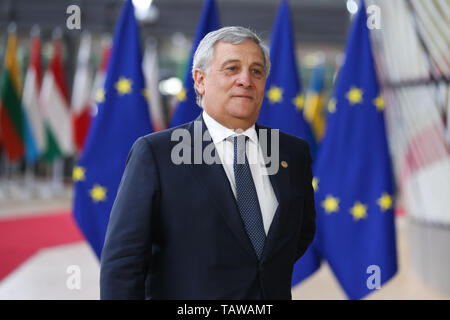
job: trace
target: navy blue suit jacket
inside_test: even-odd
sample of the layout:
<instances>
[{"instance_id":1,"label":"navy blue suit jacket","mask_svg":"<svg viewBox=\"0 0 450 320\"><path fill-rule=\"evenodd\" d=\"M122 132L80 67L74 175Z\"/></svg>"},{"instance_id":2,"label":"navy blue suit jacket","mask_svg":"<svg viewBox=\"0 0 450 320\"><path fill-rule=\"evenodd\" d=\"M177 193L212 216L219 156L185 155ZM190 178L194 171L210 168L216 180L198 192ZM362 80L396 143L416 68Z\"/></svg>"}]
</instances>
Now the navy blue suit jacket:
<instances>
[{"instance_id":1,"label":"navy blue suit jacket","mask_svg":"<svg viewBox=\"0 0 450 320\"><path fill-rule=\"evenodd\" d=\"M279 132L279 161L286 161L286 167L280 165L277 173L269 177L279 204L268 233L262 257L258 260L241 219L235 198L222 164L175 164L171 159L172 150L180 141L170 141L174 128L140 137L135 143L129 155L126 167L111 213L101 258L100 291L102 299L291 299L291 279L294 263L302 256L313 239L315 232L315 212L312 182L311 159L307 143L303 139ZM194 121L176 128L186 130L194 137ZM194 160L194 138L185 145L191 152L190 156ZM202 133L207 129L201 116L196 121L201 121ZM256 131L269 128L256 125ZM203 148L213 142L202 142Z\"/></svg>"}]
</instances>

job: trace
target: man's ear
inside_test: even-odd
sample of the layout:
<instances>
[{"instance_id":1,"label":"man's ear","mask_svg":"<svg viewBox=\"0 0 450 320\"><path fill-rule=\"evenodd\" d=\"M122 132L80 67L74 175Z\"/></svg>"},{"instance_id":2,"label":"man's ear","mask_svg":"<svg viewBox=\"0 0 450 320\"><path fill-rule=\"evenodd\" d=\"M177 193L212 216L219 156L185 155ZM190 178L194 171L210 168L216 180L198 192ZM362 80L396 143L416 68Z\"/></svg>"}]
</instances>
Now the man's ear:
<instances>
[{"instance_id":1,"label":"man's ear","mask_svg":"<svg viewBox=\"0 0 450 320\"><path fill-rule=\"evenodd\" d=\"M197 92L201 95L203 95L205 91L205 73L199 69L195 69L193 72L193 74L194 86Z\"/></svg>"}]
</instances>

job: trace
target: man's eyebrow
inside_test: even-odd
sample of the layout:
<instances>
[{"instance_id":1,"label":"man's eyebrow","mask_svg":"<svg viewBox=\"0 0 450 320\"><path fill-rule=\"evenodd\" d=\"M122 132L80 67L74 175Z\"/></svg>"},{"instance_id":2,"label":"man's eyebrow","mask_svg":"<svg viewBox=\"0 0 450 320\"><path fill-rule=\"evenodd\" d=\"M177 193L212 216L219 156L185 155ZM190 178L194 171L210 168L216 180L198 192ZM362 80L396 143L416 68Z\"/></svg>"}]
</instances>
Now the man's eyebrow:
<instances>
[{"instance_id":1,"label":"man's eyebrow","mask_svg":"<svg viewBox=\"0 0 450 320\"><path fill-rule=\"evenodd\" d=\"M227 60L221 64L221 68L222 68L226 65L230 63L240 62L240 60L236 59L231 59Z\"/></svg>"},{"instance_id":2,"label":"man's eyebrow","mask_svg":"<svg viewBox=\"0 0 450 320\"><path fill-rule=\"evenodd\" d=\"M234 63L236 62L240 63L241 61L238 59L231 59L227 60L221 64L221 68L222 68L226 65L230 63ZM264 64L259 62L253 62L252 65L256 65L261 67L264 68L265 68Z\"/></svg>"},{"instance_id":3,"label":"man's eyebrow","mask_svg":"<svg viewBox=\"0 0 450 320\"><path fill-rule=\"evenodd\" d=\"M252 64L252 65L256 65L261 67L264 68L265 68L264 64L259 62L255 62L253 63Z\"/></svg>"}]
</instances>

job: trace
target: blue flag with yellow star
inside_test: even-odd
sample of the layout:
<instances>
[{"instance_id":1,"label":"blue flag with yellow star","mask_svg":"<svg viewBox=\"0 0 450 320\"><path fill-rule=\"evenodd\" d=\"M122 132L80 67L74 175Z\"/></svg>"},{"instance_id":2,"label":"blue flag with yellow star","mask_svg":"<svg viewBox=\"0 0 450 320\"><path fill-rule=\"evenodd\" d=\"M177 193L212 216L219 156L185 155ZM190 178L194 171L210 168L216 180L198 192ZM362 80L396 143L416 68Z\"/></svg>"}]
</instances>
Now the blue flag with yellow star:
<instances>
[{"instance_id":1,"label":"blue flag with yellow star","mask_svg":"<svg viewBox=\"0 0 450 320\"><path fill-rule=\"evenodd\" d=\"M314 156L315 150L315 143L312 131L308 124L303 117L304 103L304 96L302 92L297 66L295 52L295 44L293 36L288 3L288 0L282 0L280 4L271 37L270 50L271 70L268 78L266 82L265 95L259 116L258 123L265 125L302 138L306 140L310 147L311 155ZM292 279L293 286L311 274L320 267L320 260L316 259L312 249L308 249L302 258L299 259L294 268Z\"/></svg>"},{"instance_id":2,"label":"blue flag with yellow star","mask_svg":"<svg viewBox=\"0 0 450 320\"><path fill-rule=\"evenodd\" d=\"M295 52L295 44L293 36L288 3L288 0L282 0L279 7L272 33L270 44L270 52L271 70L268 78L266 82L265 95L259 116L258 123L262 124L305 139L313 150L314 144L314 139L311 130L303 117L304 100L297 67Z\"/></svg>"},{"instance_id":3,"label":"blue flag with yellow star","mask_svg":"<svg viewBox=\"0 0 450 320\"><path fill-rule=\"evenodd\" d=\"M205 35L210 32L220 28L216 4L214 0L206 0L203 7L199 24L198 24L191 51L190 59L186 70L184 82L182 90L177 95L178 102L175 108L174 113L170 122L170 127L175 127L184 123L190 122L198 117L202 110L196 103L196 96L194 88L194 83L191 72L193 61L193 57L198 45Z\"/></svg>"},{"instance_id":4,"label":"blue flag with yellow star","mask_svg":"<svg viewBox=\"0 0 450 320\"><path fill-rule=\"evenodd\" d=\"M349 299L359 299L379 288L397 272L396 240L395 235L393 202L394 184L383 116L384 103L376 77L369 36L369 31L366 25L367 18L364 3L361 1L359 10L353 21L347 42L344 63L339 73L333 97L333 105L328 116L326 132L318 153L314 173L316 181L317 234L316 245L322 257L326 259Z\"/></svg>"},{"instance_id":5,"label":"blue flag with yellow star","mask_svg":"<svg viewBox=\"0 0 450 320\"><path fill-rule=\"evenodd\" d=\"M125 166L127 157L132 145L137 138L152 132L151 122L144 91L145 85L142 68L142 62L139 40L138 25L135 19L133 6L131 0L127 0L124 5L115 31L111 56L106 75L103 101L98 106L98 114L94 119L89 132L84 150L73 171L74 187L74 217L86 238L99 258L102 250L110 213Z\"/></svg>"}]
</instances>

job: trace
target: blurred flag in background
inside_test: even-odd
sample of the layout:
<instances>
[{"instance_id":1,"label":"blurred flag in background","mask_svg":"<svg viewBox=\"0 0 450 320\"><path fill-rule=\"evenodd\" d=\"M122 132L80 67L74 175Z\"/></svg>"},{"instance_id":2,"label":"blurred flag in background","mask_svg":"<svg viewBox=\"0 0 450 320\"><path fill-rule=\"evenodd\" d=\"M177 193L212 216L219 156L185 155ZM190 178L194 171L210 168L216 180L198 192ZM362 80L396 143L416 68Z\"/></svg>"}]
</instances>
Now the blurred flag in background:
<instances>
[{"instance_id":1,"label":"blurred flag in background","mask_svg":"<svg viewBox=\"0 0 450 320\"><path fill-rule=\"evenodd\" d=\"M123 6L113 39L113 45L110 62L108 66L104 90L104 101L98 104L98 112L89 131L85 147L78 163L73 168L73 178L75 185L74 210L74 217L86 238L99 258L102 250L110 213L126 163L127 156L135 140L139 137L152 132L152 128L146 99L144 94L145 84L142 68L142 61L138 25L135 18L133 5L131 0L127 0Z\"/></svg>"},{"instance_id":2,"label":"blurred flag in background","mask_svg":"<svg viewBox=\"0 0 450 320\"><path fill-rule=\"evenodd\" d=\"M39 104L39 94L41 86L41 78L42 74L41 65L41 43L39 29L37 26L33 26L31 34L31 50L29 64L25 78L22 100L25 116L26 155L27 162L32 163L39 159L46 147L46 138L44 125Z\"/></svg>"},{"instance_id":3,"label":"blurred flag in background","mask_svg":"<svg viewBox=\"0 0 450 320\"><path fill-rule=\"evenodd\" d=\"M42 111L45 127L47 139L46 148L44 152L44 159L50 161L67 156L74 155L73 128L70 112L70 101L66 83L62 55L62 47L61 30L55 29L54 33L53 48L53 53L47 70L44 75L39 101Z\"/></svg>"},{"instance_id":4,"label":"blurred flag in background","mask_svg":"<svg viewBox=\"0 0 450 320\"><path fill-rule=\"evenodd\" d=\"M316 143L319 144L322 139L325 129L326 124L324 110L325 98L323 92L325 65L323 62L317 64L313 71L306 97L304 112L304 116L307 121L310 125L312 129Z\"/></svg>"},{"instance_id":5,"label":"blurred flag in background","mask_svg":"<svg viewBox=\"0 0 450 320\"><path fill-rule=\"evenodd\" d=\"M15 25L11 25L10 27L1 82L0 111L0 143L4 153L10 162L21 160L25 153L24 125L23 124L24 116L21 104L21 91L22 87L18 62L16 58L17 42L16 29Z\"/></svg>"},{"instance_id":6,"label":"blurred flag in background","mask_svg":"<svg viewBox=\"0 0 450 320\"><path fill-rule=\"evenodd\" d=\"M91 51L91 37L90 33L83 33L81 37L80 44L78 51L77 65L74 78L72 94L71 109L73 119L74 138L77 154L80 154L83 148L84 144L91 121L91 117L92 111L91 112L92 103L90 93L92 86L92 72L89 63Z\"/></svg>"},{"instance_id":7,"label":"blurred flag in background","mask_svg":"<svg viewBox=\"0 0 450 320\"><path fill-rule=\"evenodd\" d=\"M394 187L383 116L384 101L379 88L373 62L365 8L362 2L352 24L346 48L345 62L339 72L333 97L335 102L329 112L327 129L318 154L314 172L317 215L317 231L314 248L318 248L321 256L326 259L349 299L360 299L389 280L397 272L397 263L394 218Z\"/></svg>"},{"instance_id":8,"label":"blurred flag in background","mask_svg":"<svg viewBox=\"0 0 450 320\"><path fill-rule=\"evenodd\" d=\"M106 73L110 58L111 52L111 40L108 35L101 40L101 59L96 72L93 84L91 91L91 104L92 102L91 116L94 117L98 114L98 106L96 105L103 103L105 98L105 92L104 88Z\"/></svg>"},{"instance_id":9,"label":"blurred flag in background","mask_svg":"<svg viewBox=\"0 0 450 320\"><path fill-rule=\"evenodd\" d=\"M147 99L152 121L153 130L156 132L167 128L166 120L165 120L161 98L159 90L159 70L157 46L156 41L148 39L145 45L145 51L143 61L143 67L146 84L145 95Z\"/></svg>"}]
</instances>

